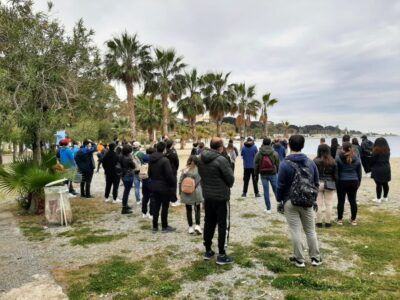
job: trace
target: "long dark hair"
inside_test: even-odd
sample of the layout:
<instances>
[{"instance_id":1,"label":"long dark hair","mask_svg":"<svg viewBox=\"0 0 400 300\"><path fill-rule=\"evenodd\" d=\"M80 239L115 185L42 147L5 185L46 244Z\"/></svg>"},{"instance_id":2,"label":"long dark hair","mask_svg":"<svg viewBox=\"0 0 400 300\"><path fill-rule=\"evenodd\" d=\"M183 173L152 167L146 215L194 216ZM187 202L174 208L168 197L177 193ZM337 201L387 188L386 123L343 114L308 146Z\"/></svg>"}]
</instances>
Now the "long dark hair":
<instances>
[{"instance_id":1,"label":"long dark hair","mask_svg":"<svg viewBox=\"0 0 400 300\"><path fill-rule=\"evenodd\" d=\"M358 139L355 137L352 139L352 144L356 146L360 146L359 143Z\"/></svg>"},{"instance_id":2,"label":"long dark hair","mask_svg":"<svg viewBox=\"0 0 400 300\"><path fill-rule=\"evenodd\" d=\"M373 152L373 154L390 154L390 148L386 139L382 137L381 138L377 138L374 143Z\"/></svg>"},{"instance_id":3,"label":"long dark hair","mask_svg":"<svg viewBox=\"0 0 400 300\"><path fill-rule=\"evenodd\" d=\"M336 138L332 138L331 143L331 147L333 148L337 148L339 146L338 139Z\"/></svg>"},{"instance_id":4,"label":"long dark hair","mask_svg":"<svg viewBox=\"0 0 400 300\"><path fill-rule=\"evenodd\" d=\"M347 164L351 164L355 155L354 152L352 145L350 142L344 142L342 146L342 148L344 155L346 159Z\"/></svg>"},{"instance_id":5,"label":"long dark hair","mask_svg":"<svg viewBox=\"0 0 400 300\"><path fill-rule=\"evenodd\" d=\"M324 167L326 167L331 166L335 164L335 160L332 158L329 146L325 144L321 144L318 149L318 158L320 158L323 162Z\"/></svg>"}]
</instances>

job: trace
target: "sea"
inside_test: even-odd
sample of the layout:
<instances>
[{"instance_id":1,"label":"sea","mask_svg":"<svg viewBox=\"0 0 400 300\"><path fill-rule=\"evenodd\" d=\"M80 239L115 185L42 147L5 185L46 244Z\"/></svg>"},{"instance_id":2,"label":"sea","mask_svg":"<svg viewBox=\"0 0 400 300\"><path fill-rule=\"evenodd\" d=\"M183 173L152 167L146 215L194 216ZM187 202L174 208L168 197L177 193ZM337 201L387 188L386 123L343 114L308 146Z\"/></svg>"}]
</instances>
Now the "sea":
<instances>
[{"instance_id":1,"label":"sea","mask_svg":"<svg viewBox=\"0 0 400 300\"><path fill-rule=\"evenodd\" d=\"M317 150L318 146L320 143L320 137L306 137L305 147L304 148L302 152L306 154L311 156L316 155ZM384 138L386 138L390 147L391 151L391 156L392 158L396 158L400 157L400 136L388 136ZM332 137L325 137L326 141L326 142L329 146L331 142L331 139L335 137L333 135ZM262 142L262 140L256 140L256 143L257 147L261 146ZM374 140L378 137L368 137L371 141L376 141ZM341 137L336 137L339 141L339 144L341 141ZM361 139L362 138L358 137L360 143L361 145Z\"/></svg>"}]
</instances>

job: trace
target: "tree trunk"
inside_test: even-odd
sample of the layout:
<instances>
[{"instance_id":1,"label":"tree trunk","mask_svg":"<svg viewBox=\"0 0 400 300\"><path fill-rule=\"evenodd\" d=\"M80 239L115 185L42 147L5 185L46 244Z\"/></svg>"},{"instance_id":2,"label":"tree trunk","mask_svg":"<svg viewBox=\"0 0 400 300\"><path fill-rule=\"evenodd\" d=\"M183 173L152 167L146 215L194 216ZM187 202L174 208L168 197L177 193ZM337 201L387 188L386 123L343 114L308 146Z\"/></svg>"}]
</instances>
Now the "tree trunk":
<instances>
[{"instance_id":1,"label":"tree trunk","mask_svg":"<svg viewBox=\"0 0 400 300\"><path fill-rule=\"evenodd\" d=\"M127 96L127 100L130 112L130 117L132 134L132 138L135 139L136 139L137 134L136 127L136 122L135 103L135 98L133 92L133 86L132 82L126 84Z\"/></svg>"},{"instance_id":2,"label":"tree trunk","mask_svg":"<svg viewBox=\"0 0 400 300\"><path fill-rule=\"evenodd\" d=\"M191 133L193 141L197 141L197 135L195 125L195 119L191 119L190 121L189 119L191 129Z\"/></svg>"},{"instance_id":3,"label":"tree trunk","mask_svg":"<svg viewBox=\"0 0 400 300\"><path fill-rule=\"evenodd\" d=\"M168 129L169 119L168 100L168 94L163 94L162 97L162 109L163 113L162 128L162 135L164 136L168 136Z\"/></svg>"},{"instance_id":4,"label":"tree trunk","mask_svg":"<svg viewBox=\"0 0 400 300\"><path fill-rule=\"evenodd\" d=\"M217 130L217 136L220 137L221 137L221 123L218 119L216 122Z\"/></svg>"},{"instance_id":5,"label":"tree trunk","mask_svg":"<svg viewBox=\"0 0 400 300\"><path fill-rule=\"evenodd\" d=\"M2 145L2 141L0 138L0 165L4 164L3 163L3 158L2 156L3 152L2 154L3 150Z\"/></svg>"},{"instance_id":6,"label":"tree trunk","mask_svg":"<svg viewBox=\"0 0 400 300\"><path fill-rule=\"evenodd\" d=\"M18 146L16 142L13 142L12 149L13 147L13 162L15 162L17 158L17 146Z\"/></svg>"},{"instance_id":7,"label":"tree trunk","mask_svg":"<svg viewBox=\"0 0 400 300\"><path fill-rule=\"evenodd\" d=\"M148 135L149 141L151 144L154 140L153 141L154 137L154 130L150 128L148 130Z\"/></svg>"},{"instance_id":8,"label":"tree trunk","mask_svg":"<svg viewBox=\"0 0 400 300\"><path fill-rule=\"evenodd\" d=\"M32 144L33 157L33 161L40 165L41 161L41 157L40 134L39 130L35 130L37 131L34 134L34 140Z\"/></svg>"},{"instance_id":9,"label":"tree trunk","mask_svg":"<svg viewBox=\"0 0 400 300\"><path fill-rule=\"evenodd\" d=\"M24 145L21 141L18 146L19 147L18 156L22 156L24 151Z\"/></svg>"}]
</instances>

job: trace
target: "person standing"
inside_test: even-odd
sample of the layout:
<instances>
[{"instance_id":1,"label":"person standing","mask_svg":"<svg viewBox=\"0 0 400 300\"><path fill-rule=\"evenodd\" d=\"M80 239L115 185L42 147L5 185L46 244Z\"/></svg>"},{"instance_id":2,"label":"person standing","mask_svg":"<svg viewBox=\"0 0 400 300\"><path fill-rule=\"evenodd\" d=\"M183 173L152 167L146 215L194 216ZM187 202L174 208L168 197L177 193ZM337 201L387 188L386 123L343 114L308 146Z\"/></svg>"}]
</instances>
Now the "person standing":
<instances>
[{"instance_id":1,"label":"person standing","mask_svg":"<svg viewBox=\"0 0 400 300\"><path fill-rule=\"evenodd\" d=\"M179 159L176 151L174 148L174 143L173 141L168 139L166 142L166 151L165 155L166 157L170 162L173 174L175 178L175 182L177 182L177 175L179 167ZM177 194L176 196L177 189L177 185L175 188L175 193L171 195L172 199L171 197L172 206L177 206L181 205L177 201Z\"/></svg>"},{"instance_id":2,"label":"person standing","mask_svg":"<svg viewBox=\"0 0 400 300\"><path fill-rule=\"evenodd\" d=\"M203 256L204 260L210 260L214 257L215 253L212 249L212 241L217 224L218 226L218 244L219 254L216 263L222 265L232 263L233 259L226 254L225 247L225 243L227 235L227 219L230 196L230 190L234 182L234 175L230 164L226 158L221 155L223 151L223 140L218 137L213 137L210 143L210 149L205 149L201 155L198 169L201 179L201 186L203 191L205 212L204 227L204 245L206 251Z\"/></svg>"},{"instance_id":3,"label":"person standing","mask_svg":"<svg viewBox=\"0 0 400 300\"><path fill-rule=\"evenodd\" d=\"M322 222L325 221L325 227L330 228L331 226L333 205L333 201L336 188L336 184L338 173L337 165L336 162L331 155L331 150L329 146L325 144L319 146L319 151L318 157L314 159L314 163L315 163L318 169L320 183L317 201L318 207L316 222L316 226L320 228L323 226ZM325 216L323 213L322 207L325 207Z\"/></svg>"},{"instance_id":4,"label":"person standing","mask_svg":"<svg viewBox=\"0 0 400 300\"><path fill-rule=\"evenodd\" d=\"M227 155L229 156L231 164L233 171L235 170L235 165L236 157L237 159L239 152L238 154L238 149L234 146L233 141L231 138L228 143L228 145L226 149Z\"/></svg>"},{"instance_id":5,"label":"person standing","mask_svg":"<svg viewBox=\"0 0 400 300\"><path fill-rule=\"evenodd\" d=\"M96 173L99 173L100 168L102 164L102 160L104 156L107 149L106 148L102 143L101 140L97 146L97 154L98 162L97 169Z\"/></svg>"},{"instance_id":6,"label":"person standing","mask_svg":"<svg viewBox=\"0 0 400 300\"><path fill-rule=\"evenodd\" d=\"M186 168L182 170L179 182L179 191L182 204L183 202L186 206L186 211L187 219L189 227L188 230L189 234L195 234L193 233L201 234L203 233L200 226L200 221L201 205L204 201L202 193L201 184L201 178L198 172L198 168L199 160L196 155L191 155L188 160ZM193 220L192 213L193 209L195 214L195 226L193 229Z\"/></svg>"},{"instance_id":7,"label":"person standing","mask_svg":"<svg viewBox=\"0 0 400 300\"><path fill-rule=\"evenodd\" d=\"M304 148L305 138L301 135L292 135L289 140L289 146L291 150L291 154L281 163L278 175L277 200L279 202L278 209L279 212L284 212L290 231L294 249L294 256L289 259L296 266L301 268L305 267L305 262L302 239L301 235L304 230L307 239L308 251L313 266L319 266L322 262L315 227L314 214L314 210L318 210L318 205L316 204L319 182L318 171L315 163L300 151Z\"/></svg>"},{"instance_id":8,"label":"person standing","mask_svg":"<svg viewBox=\"0 0 400 300\"><path fill-rule=\"evenodd\" d=\"M257 147L254 143L253 137L248 137L241 151L241 155L243 159L244 173L244 177L243 179L244 183L242 197L246 197L247 195L250 178L252 179L255 197L260 197L258 186L258 177L255 172L254 167L254 160L256 155L258 151Z\"/></svg>"},{"instance_id":9,"label":"person standing","mask_svg":"<svg viewBox=\"0 0 400 300\"><path fill-rule=\"evenodd\" d=\"M371 171L370 161L372 157L372 153L374 144L372 141L370 141L366 135L364 135L360 138L362 139L361 148L361 159L362 165L364 169L365 173L369 174Z\"/></svg>"},{"instance_id":10,"label":"person standing","mask_svg":"<svg viewBox=\"0 0 400 300\"><path fill-rule=\"evenodd\" d=\"M151 186L151 181L147 174L147 178L142 179L142 196L143 194L142 203L142 217L152 219L153 217L153 208ZM148 166L151 153L152 154L156 151L153 147L149 147L151 148L146 149L146 153L144 157L143 158L143 163L147 164L147 168ZM146 177L146 175L143 176ZM147 173L148 175L148 170Z\"/></svg>"},{"instance_id":11,"label":"person standing","mask_svg":"<svg viewBox=\"0 0 400 300\"><path fill-rule=\"evenodd\" d=\"M338 167L338 178L337 189L338 203L337 207L338 213L338 225L343 225L343 216L345 200L347 195L350 204L351 212L351 221L350 219L352 225L357 225L356 216L357 218L357 192L361 182L362 176L361 168L361 164L360 160L354 150L351 143L346 142L342 144L342 149L336 158L336 162Z\"/></svg>"},{"instance_id":12,"label":"person standing","mask_svg":"<svg viewBox=\"0 0 400 300\"><path fill-rule=\"evenodd\" d=\"M122 168L120 162L120 156L115 153L116 144L111 142L108 146L108 150L105 154L102 160L102 164L105 172L105 178L106 182L105 191L104 198L105 196L105 202L122 203L122 202L118 197L118 189L120 181L120 178L122 174ZM112 187L112 196L113 200L108 199Z\"/></svg>"},{"instance_id":13,"label":"person standing","mask_svg":"<svg viewBox=\"0 0 400 300\"><path fill-rule=\"evenodd\" d=\"M153 231L154 233L158 231L158 220L161 208L161 216L162 232L165 233L175 231L176 229L168 225L168 214L169 204L174 195L176 196L176 189L177 185L176 178L174 174L169 160L163 155L166 148L166 142L159 142L156 147L156 152L150 155L149 160L149 169L148 174L151 181L151 190L154 202L153 209Z\"/></svg>"},{"instance_id":14,"label":"person standing","mask_svg":"<svg viewBox=\"0 0 400 300\"><path fill-rule=\"evenodd\" d=\"M330 150L332 158L336 159L336 154L339 147L338 139L337 138L333 138L332 137Z\"/></svg>"},{"instance_id":15,"label":"person standing","mask_svg":"<svg viewBox=\"0 0 400 300\"><path fill-rule=\"evenodd\" d=\"M281 141L277 137L277 140L276 138L273 145L273 149L278 153L280 161L282 162L285 159L286 155L286 150L284 146L283 146Z\"/></svg>"},{"instance_id":16,"label":"person standing","mask_svg":"<svg viewBox=\"0 0 400 300\"><path fill-rule=\"evenodd\" d=\"M133 185L134 177L134 172L137 167L134 162L132 157L132 153L133 149L129 144L123 145L120 161L122 172L122 180L124 187L122 202L122 209L121 214L132 214L132 208L128 205L129 195Z\"/></svg>"},{"instance_id":17,"label":"person standing","mask_svg":"<svg viewBox=\"0 0 400 300\"><path fill-rule=\"evenodd\" d=\"M372 153L372 157L370 161L371 171L371 176L374 180L376 184L376 198L375 202L379 203L383 200L384 201L388 201L389 183L391 180L390 152L390 149L387 140L384 138L377 138L375 141ZM381 198L383 189L383 199Z\"/></svg>"},{"instance_id":18,"label":"person standing","mask_svg":"<svg viewBox=\"0 0 400 300\"><path fill-rule=\"evenodd\" d=\"M74 154L72 150L69 146L69 143L67 139L64 139L59 142L60 148L58 152L60 164L61 163L65 169L75 172L77 167L74 157ZM77 193L74 189L72 180L68 180L68 185L70 197L75 197Z\"/></svg>"},{"instance_id":19,"label":"person standing","mask_svg":"<svg viewBox=\"0 0 400 300\"><path fill-rule=\"evenodd\" d=\"M357 138L355 137L351 139L353 140L351 141L353 149L355 149L359 154L359 158L361 158L362 153L362 149Z\"/></svg>"},{"instance_id":20,"label":"person standing","mask_svg":"<svg viewBox=\"0 0 400 300\"><path fill-rule=\"evenodd\" d=\"M274 151L271 145L271 138L265 138L261 147L255 158L255 170L256 174L261 176L262 183L264 192L264 198L266 206L265 212L269 214L271 213L271 206L269 190L269 186L271 183L272 190L276 198L277 182L277 174L279 167L280 162L278 153Z\"/></svg>"},{"instance_id":21,"label":"person standing","mask_svg":"<svg viewBox=\"0 0 400 300\"><path fill-rule=\"evenodd\" d=\"M193 143L193 147L191 151L191 155L197 155L198 149L198 142L194 142L196 143Z\"/></svg>"},{"instance_id":22,"label":"person standing","mask_svg":"<svg viewBox=\"0 0 400 300\"><path fill-rule=\"evenodd\" d=\"M75 157L75 161L77 165L79 171L82 175L82 181L80 184L80 189L81 197L90 198L94 198L91 194L91 183L95 167L95 163L93 157L93 153L97 151L96 144L89 140L84 140L83 145L77 153Z\"/></svg>"},{"instance_id":23,"label":"person standing","mask_svg":"<svg viewBox=\"0 0 400 300\"><path fill-rule=\"evenodd\" d=\"M143 159L145 155L144 153L139 150L141 146L139 142L133 142L133 159L135 163L136 168L134 172L134 180L135 196L136 202L139 206L141 203L141 181L139 177L140 166L143 164Z\"/></svg>"}]
</instances>

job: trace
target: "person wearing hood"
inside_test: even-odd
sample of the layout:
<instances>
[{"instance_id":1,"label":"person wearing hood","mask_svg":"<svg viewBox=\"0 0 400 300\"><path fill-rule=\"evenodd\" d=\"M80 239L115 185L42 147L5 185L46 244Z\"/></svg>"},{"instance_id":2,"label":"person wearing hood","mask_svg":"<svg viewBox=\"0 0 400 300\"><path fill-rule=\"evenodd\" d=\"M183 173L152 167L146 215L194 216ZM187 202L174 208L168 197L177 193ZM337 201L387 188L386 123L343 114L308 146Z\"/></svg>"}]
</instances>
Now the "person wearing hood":
<instances>
[{"instance_id":1,"label":"person wearing hood","mask_svg":"<svg viewBox=\"0 0 400 300\"><path fill-rule=\"evenodd\" d=\"M97 151L96 143L95 144L89 140L84 140L83 145L77 153L75 157L75 161L77 165L79 171L82 175L82 181L80 184L80 189L81 197L89 198L93 198L90 191L91 185L92 180L95 167L95 163L93 157L93 153Z\"/></svg>"},{"instance_id":2,"label":"person wearing hood","mask_svg":"<svg viewBox=\"0 0 400 300\"><path fill-rule=\"evenodd\" d=\"M166 143L166 151L165 155L166 157L170 162L173 173L175 177L176 182L178 181L177 176L178 171L179 167L179 160L177 152L174 148L174 143L172 140L168 140L164 143ZM180 204L177 200L177 191L178 187L176 185L175 192L172 196L171 202L172 202L171 206L179 206Z\"/></svg>"},{"instance_id":3,"label":"person wearing hood","mask_svg":"<svg viewBox=\"0 0 400 300\"><path fill-rule=\"evenodd\" d=\"M305 261L303 249L302 234L304 229L307 241L312 266L319 266L322 262L320 254L315 226L315 217L314 210L319 210L315 199L312 207L306 207L294 205L298 199L290 199L291 189L294 182L296 172L293 163L300 167L309 169L309 183L317 188L319 187L319 179L318 170L314 162L309 159L305 154L301 153L305 143L305 138L301 135L292 135L289 140L289 146L291 150L291 154L285 158L280 165L278 176L277 196L278 206L278 211L283 211L290 229L291 236L294 248L294 255L289 260L298 267L305 268Z\"/></svg>"},{"instance_id":4,"label":"person wearing hood","mask_svg":"<svg viewBox=\"0 0 400 300\"><path fill-rule=\"evenodd\" d=\"M279 169L279 164L280 162L278 153L271 147L271 138L265 138L261 147L255 158L255 170L256 174L261 176L262 183L264 192L264 198L266 206L266 213L271 214L271 205L269 191L269 184L271 184L272 190L276 198L277 180L277 173Z\"/></svg>"},{"instance_id":5,"label":"person wearing hood","mask_svg":"<svg viewBox=\"0 0 400 300\"><path fill-rule=\"evenodd\" d=\"M350 142L343 142L342 149L339 154L336 158L336 162L338 167L338 178L337 189L338 203L337 207L338 213L338 218L337 225L343 225L343 216L345 200L347 195L350 204L351 212L351 221L350 219L352 225L357 225L356 216L357 218L357 203L356 199L358 190L361 182L362 176L361 163L359 158L355 152L354 148Z\"/></svg>"},{"instance_id":6,"label":"person wearing hood","mask_svg":"<svg viewBox=\"0 0 400 300\"><path fill-rule=\"evenodd\" d=\"M260 197L258 186L258 177L255 172L254 165L254 160L256 155L258 151L257 147L254 143L253 137L248 137L246 142L244 144L241 151L241 155L243 159L244 173L244 177L243 179L244 183L242 197L246 197L248 189L250 178L252 179L255 197Z\"/></svg>"},{"instance_id":7,"label":"person wearing hood","mask_svg":"<svg viewBox=\"0 0 400 300\"><path fill-rule=\"evenodd\" d=\"M370 161L371 161L374 144L372 141L370 141L366 135L364 135L360 138L362 139L361 148L361 159L362 165L366 174L370 173L371 171Z\"/></svg>"},{"instance_id":8,"label":"person wearing hood","mask_svg":"<svg viewBox=\"0 0 400 300\"><path fill-rule=\"evenodd\" d=\"M273 146L273 149L278 153L280 161L282 162L285 159L286 155L286 150L284 146L282 144L280 140L281 139L275 139Z\"/></svg>"},{"instance_id":9,"label":"person wearing hood","mask_svg":"<svg viewBox=\"0 0 400 300\"><path fill-rule=\"evenodd\" d=\"M177 178L174 174L170 161L163 154L166 148L166 142L159 142L156 146L156 152L149 156L149 170L148 172L151 183L151 190L153 198L153 231L154 233L158 231L158 220L161 208L161 214L162 232L171 232L176 230L176 229L168 225L168 214L169 204L174 195L176 196Z\"/></svg>"},{"instance_id":10,"label":"person wearing hood","mask_svg":"<svg viewBox=\"0 0 400 300\"><path fill-rule=\"evenodd\" d=\"M132 148L129 144L125 144L122 149L122 154L120 160L122 171L122 180L124 187L122 202L122 209L121 214L132 214L132 208L128 204L129 195L132 188L133 183L134 179L134 172L137 167L132 157Z\"/></svg>"},{"instance_id":11,"label":"person wearing hood","mask_svg":"<svg viewBox=\"0 0 400 300\"><path fill-rule=\"evenodd\" d=\"M118 191L120 180L121 175L119 170L117 169L117 165L120 161L120 156L115 153L116 144L111 142L108 146L108 150L103 158L102 164L105 172L105 178L106 182L105 191L104 198L105 196L105 202L111 202L112 200L108 199L112 188L113 203L119 203L123 202L118 198Z\"/></svg>"},{"instance_id":12,"label":"person wearing hood","mask_svg":"<svg viewBox=\"0 0 400 300\"><path fill-rule=\"evenodd\" d=\"M228 160L220 154L224 151L222 138L217 137L213 137L210 143L210 149L205 149L201 155L198 169L201 179L201 185L203 193L205 214L204 225L204 243L205 249L204 260L210 260L214 257L215 253L212 249L212 241L217 224L218 226L218 244L219 254L217 258L217 264L222 265L228 264L234 261L227 255L225 249L225 243L227 235L227 220L230 195L230 190L235 180L232 168Z\"/></svg>"}]
</instances>

